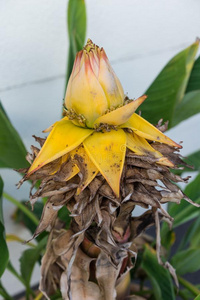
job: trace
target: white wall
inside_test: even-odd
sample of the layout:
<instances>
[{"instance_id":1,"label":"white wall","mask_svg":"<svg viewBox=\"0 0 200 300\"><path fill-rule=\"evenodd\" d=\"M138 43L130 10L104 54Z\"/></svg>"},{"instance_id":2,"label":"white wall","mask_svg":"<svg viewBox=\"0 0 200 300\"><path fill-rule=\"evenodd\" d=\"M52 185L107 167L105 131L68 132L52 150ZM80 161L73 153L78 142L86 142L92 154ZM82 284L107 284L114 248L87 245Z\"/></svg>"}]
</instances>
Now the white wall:
<instances>
[{"instance_id":1,"label":"white wall","mask_svg":"<svg viewBox=\"0 0 200 300\"><path fill-rule=\"evenodd\" d=\"M41 135L41 131L55 121L60 118L61 106L63 96L68 45L66 25L66 1L40 0L0 0L0 98L11 120L23 139L28 149L33 141L32 134ZM161 69L172 56L193 42L200 33L200 1L196 0L104 0L86 0L87 7L88 25L87 35L97 44L104 47L112 64L122 83L125 91L132 97L138 97L143 93ZM169 132L169 135L177 141L184 140L184 148L182 153L186 155L192 151L199 149L199 114ZM7 170L2 172L5 182L5 190L14 195L18 199L28 199L28 186L26 185L17 192L14 185L20 177ZM7 233L16 233L23 237L29 234L20 226L15 227L9 217L13 210L13 206L4 202L7 229ZM10 273L5 273L3 281L12 293L22 290L22 285L17 285ZM13 263L18 267L18 257L25 247L11 243L11 252ZM34 276L34 282L38 281L39 273L37 269Z\"/></svg>"}]
</instances>

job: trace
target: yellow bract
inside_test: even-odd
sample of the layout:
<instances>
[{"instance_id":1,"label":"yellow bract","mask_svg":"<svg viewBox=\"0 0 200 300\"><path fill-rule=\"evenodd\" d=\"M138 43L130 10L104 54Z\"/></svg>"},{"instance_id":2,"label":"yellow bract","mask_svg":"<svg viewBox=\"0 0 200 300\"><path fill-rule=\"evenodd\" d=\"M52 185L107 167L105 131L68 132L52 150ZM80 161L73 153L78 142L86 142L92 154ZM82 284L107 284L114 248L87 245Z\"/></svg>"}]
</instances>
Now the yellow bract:
<instances>
[{"instance_id":1,"label":"yellow bract","mask_svg":"<svg viewBox=\"0 0 200 300\"><path fill-rule=\"evenodd\" d=\"M163 164L167 166L172 167L174 166L173 163L172 163L158 151L157 151L143 138L133 133L127 133L127 147L138 155L142 155L147 156L147 155L154 158L158 160L157 163Z\"/></svg>"},{"instance_id":2,"label":"yellow bract","mask_svg":"<svg viewBox=\"0 0 200 300\"><path fill-rule=\"evenodd\" d=\"M134 113L127 122L122 125L121 127L124 128L129 128L135 132L138 135L146 139L159 142L162 143L164 143L174 147L182 148L183 147L176 143L165 135L159 130L150 123L137 114L135 113Z\"/></svg>"},{"instance_id":3,"label":"yellow bract","mask_svg":"<svg viewBox=\"0 0 200 300\"><path fill-rule=\"evenodd\" d=\"M50 162L64 155L72 150L81 144L85 138L87 138L93 131L93 130L82 128L76 126L70 121L63 119L56 123L44 144L38 155L31 166L28 172L28 176L35 171Z\"/></svg>"},{"instance_id":4,"label":"yellow bract","mask_svg":"<svg viewBox=\"0 0 200 300\"><path fill-rule=\"evenodd\" d=\"M165 165L169 167L174 167L174 164L152 147L148 140L167 144L173 147L181 148L181 146L173 141L146 120L134 113L139 106L148 97L145 95L127 104L124 101L124 93L122 85L113 70L106 55L104 49L97 46L89 39L83 50L77 53L72 72L68 83L65 100L65 105L69 115L43 131L47 132L51 131L43 146L30 168L26 176L29 176L43 166L59 158L50 175L54 175L65 167L64 163L68 164L68 170L64 176L64 180L68 180L80 172L80 183L76 193L79 193L85 189L95 177L99 171L107 181L110 186L117 197L120 195L120 181L124 163L127 148L141 156L147 156L155 159L156 163ZM105 114L106 111L110 111L109 113Z\"/></svg>"},{"instance_id":5,"label":"yellow bract","mask_svg":"<svg viewBox=\"0 0 200 300\"><path fill-rule=\"evenodd\" d=\"M116 109L115 110L100 117L93 123L96 124L101 124L105 123L111 125L116 125L118 126L128 121L129 119L135 111L147 97L146 95L143 96L133 101L128 104Z\"/></svg>"},{"instance_id":6,"label":"yellow bract","mask_svg":"<svg viewBox=\"0 0 200 300\"><path fill-rule=\"evenodd\" d=\"M106 180L118 198L119 194L120 180L124 164L126 149L126 135L124 131L120 130L116 131L112 130L112 131L103 133L99 132L94 133L83 142L86 151L88 155Z\"/></svg>"},{"instance_id":7,"label":"yellow bract","mask_svg":"<svg viewBox=\"0 0 200 300\"><path fill-rule=\"evenodd\" d=\"M75 125L66 117L52 125L49 129L51 131L47 139L28 172L27 177L45 165L55 160L60 157L62 157L57 167L52 175L58 171L63 163L72 158L72 163L71 172L68 172L65 179L67 181L81 171L82 177L77 193L83 191L99 172L103 175L117 197L119 197L121 176L124 164L126 149L127 148L139 155L155 158L157 163L165 165L169 167L174 167L173 163L152 147L146 139L167 144L174 147L181 147L144 119L136 114L131 115L139 105L145 100L146 96L142 96L136 100L105 115L98 118L95 123L98 124L105 123L109 125L114 125L133 130L133 133L125 132L123 129L113 130L109 132L96 132L92 129L80 127Z\"/></svg>"},{"instance_id":8,"label":"yellow bract","mask_svg":"<svg viewBox=\"0 0 200 300\"><path fill-rule=\"evenodd\" d=\"M83 178L82 177L81 183L78 189L77 190L77 194L78 194L85 189L85 188L94 178L97 174L98 172L98 170L89 157L86 152L83 146L84 145L82 145L70 152L71 157L74 161L80 170L82 174Z\"/></svg>"},{"instance_id":9,"label":"yellow bract","mask_svg":"<svg viewBox=\"0 0 200 300\"><path fill-rule=\"evenodd\" d=\"M54 123L50 126L41 132L45 133L50 132L55 126L58 122L61 122L59 121L58 121ZM67 120L65 121L69 120L67 116L65 116L62 120L62 121Z\"/></svg>"}]
</instances>

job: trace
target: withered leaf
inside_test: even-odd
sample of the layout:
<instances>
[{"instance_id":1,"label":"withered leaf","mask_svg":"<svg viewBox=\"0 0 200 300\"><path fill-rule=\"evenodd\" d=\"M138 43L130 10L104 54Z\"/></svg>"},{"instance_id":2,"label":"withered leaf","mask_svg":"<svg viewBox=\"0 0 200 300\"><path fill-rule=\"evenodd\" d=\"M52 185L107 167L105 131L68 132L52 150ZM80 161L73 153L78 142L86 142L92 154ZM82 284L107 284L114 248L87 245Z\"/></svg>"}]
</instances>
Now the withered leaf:
<instances>
[{"instance_id":1,"label":"withered leaf","mask_svg":"<svg viewBox=\"0 0 200 300\"><path fill-rule=\"evenodd\" d=\"M52 224L52 223L55 219L57 215L58 211L58 209L51 204L48 200L43 209L43 210L40 222L32 238L31 239L35 238L36 237L42 232L46 229L47 229L48 226Z\"/></svg>"},{"instance_id":2,"label":"withered leaf","mask_svg":"<svg viewBox=\"0 0 200 300\"><path fill-rule=\"evenodd\" d=\"M102 299L107 300L112 300L116 299L116 291L115 287L117 278L119 274L121 268L121 264L119 264L117 268L113 266L105 253L101 252L96 262L96 277L101 291Z\"/></svg>"}]
</instances>

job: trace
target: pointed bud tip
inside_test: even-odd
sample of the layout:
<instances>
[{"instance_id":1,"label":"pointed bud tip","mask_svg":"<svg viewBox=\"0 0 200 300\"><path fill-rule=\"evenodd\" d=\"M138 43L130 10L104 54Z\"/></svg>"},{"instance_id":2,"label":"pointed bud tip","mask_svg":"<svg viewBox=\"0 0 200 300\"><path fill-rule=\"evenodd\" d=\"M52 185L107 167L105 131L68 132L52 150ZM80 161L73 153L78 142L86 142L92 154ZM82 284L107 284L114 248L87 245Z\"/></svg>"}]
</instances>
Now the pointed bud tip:
<instances>
[{"instance_id":1,"label":"pointed bud tip","mask_svg":"<svg viewBox=\"0 0 200 300\"><path fill-rule=\"evenodd\" d=\"M89 53L90 51L95 50L97 50L95 49L100 47L96 45L95 45L92 40L88 38L87 42L84 48L85 51Z\"/></svg>"}]
</instances>

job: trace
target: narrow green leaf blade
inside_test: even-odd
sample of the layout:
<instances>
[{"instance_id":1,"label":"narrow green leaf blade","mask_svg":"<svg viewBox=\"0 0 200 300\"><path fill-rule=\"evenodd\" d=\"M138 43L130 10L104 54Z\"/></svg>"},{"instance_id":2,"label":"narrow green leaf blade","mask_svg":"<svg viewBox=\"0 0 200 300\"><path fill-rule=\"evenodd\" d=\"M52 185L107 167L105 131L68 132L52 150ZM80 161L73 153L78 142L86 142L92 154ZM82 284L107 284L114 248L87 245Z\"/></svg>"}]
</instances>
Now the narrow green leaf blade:
<instances>
[{"instance_id":1,"label":"narrow green leaf blade","mask_svg":"<svg viewBox=\"0 0 200 300\"><path fill-rule=\"evenodd\" d=\"M141 266L147 274L150 281L151 281L155 299L158 300L175 300L174 288L173 287L172 279L169 273L169 271L164 268L160 265L158 264L156 255L154 250L152 249L148 246L146 246L144 251L143 258Z\"/></svg>"},{"instance_id":2,"label":"narrow green leaf blade","mask_svg":"<svg viewBox=\"0 0 200 300\"><path fill-rule=\"evenodd\" d=\"M175 268L178 275L185 275L183 274L194 272L198 270L200 265L200 250L199 248L195 248L193 249L191 248L189 249L177 252L172 258L171 263Z\"/></svg>"},{"instance_id":3,"label":"narrow green leaf blade","mask_svg":"<svg viewBox=\"0 0 200 300\"><path fill-rule=\"evenodd\" d=\"M181 104L178 104L175 110L173 119L172 120L172 126L175 126L181 122L187 119L196 114L200 113L200 90L195 90L197 91L192 91L186 94L185 95L180 103Z\"/></svg>"},{"instance_id":4,"label":"narrow green leaf blade","mask_svg":"<svg viewBox=\"0 0 200 300\"><path fill-rule=\"evenodd\" d=\"M177 104L180 103L184 95L188 81L194 62L195 56L200 42L196 42L184 50L179 53L170 60L160 73L145 93L149 96L146 101L142 104L140 108L142 112L142 116L153 124L157 123L159 119L163 118L164 122L165 121L169 120L169 127L172 127L172 120L174 115L174 111Z\"/></svg>"},{"instance_id":5,"label":"narrow green leaf blade","mask_svg":"<svg viewBox=\"0 0 200 300\"><path fill-rule=\"evenodd\" d=\"M17 271L12 264L11 261L9 261L7 266L7 270L14 276L26 287L26 284L23 278L22 277Z\"/></svg>"},{"instance_id":6,"label":"narrow green leaf blade","mask_svg":"<svg viewBox=\"0 0 200 300\"><path fill-rule=\"evenodd\" d=\"M13 299L8 293L0 281L0 295L4 297L3 299L9 300L13 300Z\"/></svg>"},{"instance_id":7,"label":"narrow green leaf blade","mask_svg":"<svg viewBox=\"0 0 200 300\"><path fill-rule=\"evenodd\" d=\"M195 62L189 79L187 87L186 92L188 92L196 90L200 90L200 55Z\"/></svg>"},{"instance_id":8,"label":"narrow green leaf blade","mask_svg":"<svg viewBox=\"0 0 200 300\"><path fill-rule=\"evenodd\" d=\"M181 225L181 224L185 223L190 220L191 220L199 215L199 208L195 207L192 205L182 200L181 204L180 205L174 204L170 205L169 208L169 213L174 219L173 228L174 228ZM200 198L196 199L198 200L195 200L196 203L200 204Z\"/></svg>"},{"instance_id":9,"label":"narrow green leaf blade","mask_svg":"<svg viewBox=\"0 0 200 300\"><path fill-rule=\"evenodd\" d=\"M200 222L200 218L199 216L197 220L194 220L193 225L194 225L194 229L192 233L189 242L190 240L190 245L193 247L199 247L200 249L200 236L199 231ZM199 225L198 227L196 226L198 225ZM197 223L197 225L195 224Z\"/></svg>"},{"instance_id":10,"label":"narrow green leaf blade","mask_svg":"<svg viewBox=\"0 0 200 300\"><path fill-rule=\"evenodd\" d=\"M6 114L1 103L0 104L0 167L3 168L22 168L28 166L28 163L25 158L27 152L23 143L19 135L11 123Z\"/></svg>"},{"instance_id":11,"label":"narrow green leaf blade","mask_svg":"<svg viewBox=\"0 0 200 300\"><path fill-rule=\"evenodd\" d=\"M200 150L198 150L187 157L187 162L191 165L193 166L193 171L200 171Z\"/></svg>"},{"instance_id":12,"label":"narrow green leaf blade","mask_svg":"<svg viewBox=\"0 0 200 300\"><path fill-rule=\"evenodd\" d=\"M20 259L20 266L21 274L23 279L26 283L27 287L31 288L30 287L30 283L33 270L36 263L39 260L42 250L44 250L47 242L47 236L45 236L38 244L36 248L30 249L25 250L22 255Z\"/></svg>"},{"instance_id":13,"label":"narrow green leaf blade","mask_svg":"<svg viewBox=\"0 0 200 300\"><path fill-rule=\"evenodd\" d=\"M5 270L8 263L9 257L8 247L7 246L5 237L5 233L3 217L2 203L3 187L3 181L1 177L0 178L0 277L1 277Z\"/></svg>"},{"instance_id":14,"label":"narrow green leaf blade","mask_svg":"<svg viewBox=\"0 0 200 300\"><path fill-rule=\"evenodd\" d=\"M194 299L195 300L200 300L200 294Z\"/></svg>"},{"instance_id":15,"label":"narrow green leaf blade","mask_svg":"<svg viewBox=\"0 0 200 300\"><path fill-rule=\"evenodd\" d=\"M85 1L83 0L69 0L68 7L68 30L69 40L70 46L69 44L68 62L66 78L66 88L72 70L75 57L77 52L81 50L83 48L85 40L86 32L86 10Z\"/></svg>"},{"instance_id":16,"label":"narrow green leaf blade","mask_svg":"<svg viewBox=\"0 0 200 300\"><path fill-rule=\"evenodd\" d=\"M58 217L61 221L65 222L66 225L65 226L66 229L69 229L71 221L70 213L66 206L63 206L58 212Z\"/></svg>"},{"instance_id":17,"label":"narrow green leaf blade","mask_svg":"<svg viewBox=\"0 0 200 300\"><path fill-rule=\"evenodd\" d=\"M200 174L198 174L194 180L186 186L185 190L184 191L185 194L194 201L198 198L200 198Z\"/></svg>"},{"instance_id":18,"label":"narrow green leaf blade","mask_svg":"<svg viewBox=\"0 0 200 300\"><path fill-rule=\"evenodd\" d=\"M0 221L0 246L1 244L0 249L0 277L1 277L5 270L9 259L9 254L8 249L5 238L5 232L3 224Z\"/></svg>"},{"instance_id":19,"label":"narrow green leaf blade","mask_svg":"<svg viewBox=\"0 0 200 300\"><path fill-rule=\"evenodd\" d=\"M15 211L13 215L13 218L16 223L20 223L24 224L27 229L29 229L32 234L34 233L37 227L36 223L26 214L18 207ZM40 220L42 213L43 208L44 206L42 202L36 202L34 205L34 209L32 212L33 215L39 220ZM26 207L27 207L27 200L25 200L23 201L19 202Z\"/></svg>"},{"instance_id":20,"label":"narrow green leaf blade","mask_svg":"<svg viewBox=\"0 0 200 300\"><path fill-rule=\"evenodd\" d=\"M182 239L180 244L179 249L185 249L188 245L194 248L199 247L200 245L200 236L199 232L200 222L200 216L198 216L190 225L187 231L184 235Z\"/></svg>"}]
</instances>

